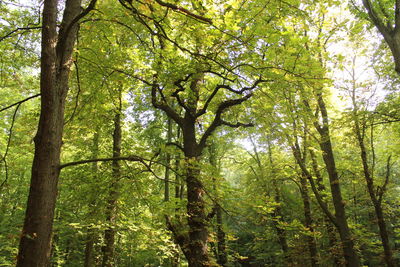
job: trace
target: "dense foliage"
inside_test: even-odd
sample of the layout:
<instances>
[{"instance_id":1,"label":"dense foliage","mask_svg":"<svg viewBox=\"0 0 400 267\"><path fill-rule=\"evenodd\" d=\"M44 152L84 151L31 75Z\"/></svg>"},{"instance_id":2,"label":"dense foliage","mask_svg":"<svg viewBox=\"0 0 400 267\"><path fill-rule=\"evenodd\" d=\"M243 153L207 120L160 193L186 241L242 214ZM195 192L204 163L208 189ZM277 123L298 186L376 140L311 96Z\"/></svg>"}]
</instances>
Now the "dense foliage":
<instances>
[{"instance_id":1,"label":"dense foliage","mask_svg":"<svg viewBox=\"0 0 400 267\"><path fill-rule=\"evenodd\" d=\"M61 108L60 163L55 163L56 174L42 181L56 181L56 207L46 226L51 234L48 250L39 262L50 261L51 266L382 266L398 266L400 262L400 156L400 98L396 35L400 24L399 7L390 1L376 0L362 2L277 0L181 1L77 1L45 0L45 7L52 1L57 4L54 56L56 76L66 80L66 86L55 82L65 96L54 102L65 102L65 110ZM41 224L40 219L31 219L25 209L34 201L34 192L38 144L50 151L53 145L49 140L39 142L45 131L37 134L38 125L51 105L43 82L45 41L40 30L47 22L40 2L11 0L0 2L0 259L0 266L34 266L23 261L30 251L29 246L42 237L27 230L30 224ZM76 1L83 7L75 20L62 11ZM70 37L72 51L63 50L63 42Z\"/></svg>"}]
</instances>

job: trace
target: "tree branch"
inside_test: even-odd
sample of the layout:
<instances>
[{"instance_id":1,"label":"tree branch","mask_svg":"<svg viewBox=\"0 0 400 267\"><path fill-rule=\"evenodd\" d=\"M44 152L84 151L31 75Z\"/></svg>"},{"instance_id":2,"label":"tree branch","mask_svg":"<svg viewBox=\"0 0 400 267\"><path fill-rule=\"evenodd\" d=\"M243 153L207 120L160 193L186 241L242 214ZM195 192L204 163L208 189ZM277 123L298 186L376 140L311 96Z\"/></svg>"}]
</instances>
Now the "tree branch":
<instances>
[{"instance_id":1,"label":"tree branch","mask_svg":"<svg viewBox=\"0 0 400 267\"><path fill-rule=\"evenodd\" d=\"M104 158L92 159L77 161L67 163L59 165L59 169L62 169L68 167L79 165L96 162L107 162L116 160L118 161L122 160L129 161L135 161L143 163L146 165L148 165L148 164L144 162L146 161L144 158L136 156L127 156L123 157L118 157Z\"/></svg>"},{"instance_id":2,"label":"tree branch","mask_svg":"<svg viewBox=\"0 0 400 267\"><path fill-rule=\"evenodd\" d=\"M166 143L167 147L169 145L173 145L180 149L182 151L184 151L183 147L178 143L176 142L170 142Z\"/></svg>"},{"instance_id":3,"label":"tree branch","mask_svg":"<svg viewBox=\"0 0 400 267\"><path fill-rule=\"evenodd\" d=\"M35 29L40 29L43 27L39 26L34 26L36 27L20 27L13 30L5 35L1 37L0 38L0 42L7 38L11 37L13 34L19 31L27 31Z\"/></svg>"},{"instance_id":4,"label":"tree branch","mask_svg":"<svg viewBox=\"0 0 400 267\"><path fill-rule=\"evenodd\" d=\"M379 203L381 203L384 195L386 191L387 186L389 182L390 174L390 167L391 156L389 156L387 160L386 171L385 180L383 185L380 189L378 193L378 199Z\"/></svg>"},{"instance_id":5,"label":"tree branch","mask_svg":"<svg viewBox=\"0 0 400 267\"><path fill-rule=\"evenodd\" d=\"M385 25L384 24L376 13L372 6L372 2L371 4L370 0L364 0L362 1L364 6L367 10L367 12L372 22L384 36L386 40L386 38L390 37L390 35L391 29L389 28Z\"/></svg>"},{"instance_id":6,"label":"tree branch","mask_svg":"<svg viewBox=\"0 0 400 267\"><path fill-rule=\"evenodd\" d=\"M183 85L182 86L182 82L186 82L188 81L190 77L194 75L194 73L189 73L184 79L180 79L174 82L174 85L178 87L177 88L171 95L171 96L175 97L179 105L184 108L186 112L190 112L190 110L189 109L181 99L179 95L179 93L185 91L185 89Z\"/></svg>"},{"instance_id":7,"label":"tree branch","mask_svg":"<svg viewBox=\"0 0 400 267\"><path fill-rule=\"evenodd\" d=\"M224 112L231 107L234 106L238 105L249 99L252 95L252 93L250 93L242 98L227 100L219 104L213 121L209 127L207 129L203 135L200 140L199 147L205 147L206 142L208 137L214 132L217 127L223 124L223 121L221 117Z\"/></svg>"},{"instance_id":8,"label":"tree branch","mask_svg":"<svg viewBox=\"0 0 400 267\"><path fill-rule=\"evenodd\" d=\"M311 174L308 170L304 164L301 159L301 155L300 148L298 144L299 143L296 143L291 145L292 152L295 159L300 168L310 182L311 188L314 194L319 205L325 214L333 224L337 227L338 227L337 221L333 214L329 211L328 207L324 201L317 188Z\"/></svg>"},{"instance_id":9,"label":"tree branch","mask_svg":"<svg viewBox=\"0 0 400 267\"><path fill-rule=\"evenodd\" d=\"M151 163L156 162L152 160L154 159L147 159L137 156L124 156L120 157L102 158L84 160L71 162L59 165L59 169L61 170L67 167L75 166L80 165L96 162L101 162L120 161L129 161L138 162L145 166L148 171L157 179L165 181L165 179L158 176L151 168ZM169 167L159 162L155 163L160 164L166 167ZM176 171L171 168L170 168L172 171L176 173ZM148 162L150 163L146 163L146 161ZM173 183L175 182L170 181Z\"/></svg>"},{"instance_id":10,"label":"tree branch","mask_svg":"<svg viewBox=\"0 0 400 267\"><path fill-rule=\"evenodd\" d=\"M224 88L220 86L216 86L214 90L208 98L205 103L202 109L201 109L197 112L195 116L196 118L201 116L205 114L207 111L209 105L214 98L217 93L218 93L219 89Z\"/></svg>"},{"instance_id":11,"label":"tree branch","mask_svg":"<svg viewBox=\"0 0 400 267\"><path fill-rule=\"evenodd\" d=\"M231 128L246 127L244 128L249 127L254 127L254 124L252 123L243 123L239 122L235 123L231 123L221 119L221 125L225 125L231 127Z\"/></svg>"},{"instance_id":12,"label":"tree branch","mask_svg":"<svg viewBox=\"0 0 400 267\"><path fill-rule=\"evenodd\" d=\"M64 42L67 38L72 28L77 22L84 17L91 11L95 8L95 3L96 5L97 0L91 0L86 9L85 9L78 15L74 18L72 20L67 26L65 30L60 37L60 42Z\"/></svg>"},{"instance_id":13,"label":"tree branch","mask_svg":"<svg viewBox=\"0 0 400 267\"><path fill-rule=\"evenodd\" d=\"M218 93L219 89L227 89L227 90L236 94L240 94L240 95L247 91L250 91L254 89L258 86L258 84L265 82L271 82L274 80L266 80L259 78L252 85L248 87L243 87L242 89L238 90L233 89L231 86L222 84L216 86L212 93L210 95L207 99L202 109L201 109L196 113L195 117L199 117L207 112L207 109L209 105L216 95Z\"/></svg>"},{"instance_id":14,"label":"tree branch","mask_svg":"<svg viewBox=\"0 0 400 267\"><path fill-rule=\"evenodd\" d=\"M174 120L178 125L182 126L183 124L183 120L180 116L175 110L170 107L166 101L161 102L157 101L157 92L159 88L158 84L156 83L157 77L156 73L154 76L154 81L152 85L151 92L151 98L152 104L155 108L163 110L166 114Z\"/></svg>"},{"instance_id":15,"label":"tree branch","mask_svg":"<svg viewBox=\"0 0 400 267\"><path fill-rule=\"evenodd\" d=\"M186 9L173 4L164 2L160 0L156 0L156 2L160 5L171 9L175 11L180 12L193 18L200 21L210 24L212 24L212 20L203 16L197 15Z\"/></svg>"},{"instance_id":16,"label":"tree branch","mask_svg":"<svg viewBox=\"0 0 400 267\"><path fill-rule=\"evenodd\" d=\"M16 118L17 113L22 103L19 103L16 108L13 114L11 125L9 130L9 134L6 148L5 152L1 160L2 161L4 162L5 168L5 177L4 181L0 184L0 189L1 189L8 179L8 170L7 157L11 142L12 134Z\"/></svg>"},{"instance_id":17,"label":"tree branch","mask_svg":"<svg viewBox=\"0 0 400 267\"><path fill-rule=\"evenodd\" d=\"M40 96L40 93L29 97L17 102L5 107L1 109L0 108L0 112L1 112L13 107L14 106L19 105L29 100L37 97Z\"/></svg>"},{"instance_id":18,"label":"tree branch","mask_svg":"<svg viewBox=\"0 0 400 267\"><path fill-rule=\"evenodd\" d=\"M79 69L78 64L76 59L73 63L75 66L76 70L77 94L76 92L74 107L70 117L64 122L64 125L68 124L74 117L76 113L78 106L79 102L79 98L81 90L81 85L80 80ZM78 60L78 56L77 54L77 58Z\"/></svg>"}]
</instances>

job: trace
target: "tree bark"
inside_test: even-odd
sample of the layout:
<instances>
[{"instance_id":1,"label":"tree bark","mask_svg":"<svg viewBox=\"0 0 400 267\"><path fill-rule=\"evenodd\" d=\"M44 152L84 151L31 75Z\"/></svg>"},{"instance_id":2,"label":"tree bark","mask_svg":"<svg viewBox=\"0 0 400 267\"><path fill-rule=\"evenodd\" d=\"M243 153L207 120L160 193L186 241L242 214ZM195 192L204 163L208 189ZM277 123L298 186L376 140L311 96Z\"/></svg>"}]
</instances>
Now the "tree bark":
<instances>
[{"instance_id":1,"label":"tree bark","mask_svg":"<svg viewBox=\"0 0 400 267\"><path fill-rule=\"evenodd\" d=\"M118 160L112 160L112 182L110 188L106 212L106 221L109 226L104 233L104 240L105 244L103 248L103 254L102 267L111 267L115 265L115 236L116 232L115 228L117 212L117 204L119 193L119 187L118 185L121 174L120 165ZM113 158L117 158L121 156L121 143L122 139L121 122L121 114L122 110L121 103L121 93L120 91L119 102L119 108L116 112L114 119L113 147Z\"/></svg>"},{"instance_id":2,"label":"tree bark","mask_svg":"<svg viewBox=\"0 0 400 267\"><path fill-rule=\"evenodd\" d=\"M303 203L303 207L305 222L305 226L307 227L311 234L314 234L313 219L312 220L311 209L311 204L308 191L307 183L307 179L304 174L300 176L301 194ZM310 255L310 259L311 265L312 267L316 267L319 266L318 261L317 247L316 244L315 239L312 235L310 236L308 235L306 239L307 239L308 247Z\"/></svg>"},{"instance_id":3,"label":"tree bark","mask_svg":"<svg viewBox=\"0 0 400 267\"><path fill-rule=\"evenodd\" d=\"M337 253L339 252L334 249L338 244L337 240L336 233L334 226L326 214L324 214L324 224L326 228L327 233L330 247L331 256L334 263L336 267L343 266L343 264L341 260L343 257L342 253ZM323 182L323 178L318 168L318 165L316 156L314 152L310 149L307 151L309 152L312 164L312 168L316 177L316 182L319 193L322 194L326 191L326 188Z\"/></svg>"},{"instance_id":4,"label":"tree bark","mask_svg":"<svg viewBox=\"0 0 400 267\"><path fill-rule=\"evenodd\" d=\"M189 229L189 242L188 247L190 252L190 256L188 260L190 267L198 267L209 266L210 261L208 253L208 248L207 244L208 240L207 219L206 219L204 195L205 193L202 183L199 179L200 173L199 164L198 166L199 158L188 157L185 159L186 163L186 172L187 194L188 203L187 204L188 221Z\"/></svg>"},{"instance_id":5,"label":"tree bark","mask_svg":"<svg viewBox=\"0 0 400 267\"><path fill-rule=\"evenodd\" d=\"M204 148L199 146L196 141L195 118L188 112L186 112L184 118L184 123L182 128L183 138L183 146L185 158L187 194L187 209L189 232L189 242L187 245L190 255L188 259L189 267L201 267L210 265L210 260L208 250L208 229L207 231L208 222L206 217L204 196L205 194L204 187L200 179L200 156ZM192 91L199 90L193 84L199 82L195 80L192 84ZM191 106L193 110L198 103L192 103Z\"/></svg>"},{"instance_id":6,"label":"tree bark","mask_svg":"<svg viewBox=\"0 0 400 267\"><path fill-rule=\"evenodd\" d=\"M94 247L96 236L94 232L93 233L93 229L89 228L87 231L86 242L85 246L85 250L84 267L93 267L94 265Z\"/></svg>"},{"instance_id":7,"label":"tree bark","mask_svg":"<svg viewBox=\"0 0 400 267\"><path fill-rule=\"evenodd\" d=\"M171 163L171 153L167 152L166 155L166 162L164 182L164 201L169 201L170 197L170 173ZM172 142L172 119L168 118L167 125L167 144Z\"/></svg>"},{"instance_id":8,"label":"tree bark","mask_svg":"<svg viewBox=\"0 0 400 267\"><path fill-rule=\"evenodd\" d=\"M316 124L316 127L321 137L319 143L321 149L323 153L322 155L329 178L332 197L335 213L335 217L339 234L342 244L344 256L346 262L346 266L351 267L356 267L360 266L359 258L354 248L354 244L347 221L345 210L345 206L340 187L340 181L338 175L330 136L328 119L328 115L325 103L321 92L316 93L319 108L322 116L323 123L322 127Z\"/></svg>"},{"instance_id":9,"label":"tree bark","mask_svg":"<svg viewBox=\"0 0 400 267\"><path fill-rule=\"evenodd\" d=\"M395 71L400 75L400 33L399 29L400 25L400 2L395 0L394 15L394 21L390 21L386 22L387 18L383 18L379 15L379 11L377 12L373 6L370 0L362 0L363 4L367 11L368 15L370 19L374 25L382 35L385 41L389 47L392 53L393 59L395 66Z\"/></svg>"},{"instance_id":10,"label":"tree bark","mask_svg":"<svg viewBox=\"0 0 400 267\"><path fill-rule=\"evenodd\" d=\"M56 200L57 196L57 190L64 119L64 111L65 101L68 90L68 84L72 53L76 38L77 24L70 24L81 12L80 0L67 0L62 21L58 35L57 33L57 0L44 0L42 33L40 87L41 97L41 110L37 133L34 139L35 149L32 167L31 182L23 229L21 236L17 261L17 267L44 267L49 266L49 262L51 247L51 238Z\"/></svg>"},{"instance_id":11,"label":"tree bark","mask_svg":"<svg viewBox=\"0 0 400 267\"><path fill-rule=\"evenodd\" d=\"M234 124L224 121L221 115L234 106L239 105L250 98L253 94L247 92L253 89L260 83L265 81L260 79L255 82L252 87L247 87L241 90L237 91L226 85L217 85L212 92L206 99L201 108L198 108L200 100L200 91L205 73L199 69L197 73L192 73L184 79L178 80L173 85L179 88L170 95L175 99L184 112L183 116L171 105L169 104L158 83L158 78L157 74L153 75L154 80L152 84L151 95L152 104L156 108L164 111L168 117L175 121L182 130L183 142L183 147L181 147L184 153L186 166L187 204L187 210L189 231L189 235L187 247L189 267L211 266L213 264L210 259L207 246L208 233L207 228L208 223L205 212L204 187L201 181L199 165L200 161L200 157L206 145L207 140L218 127L222 125L233 127L247 126L247 124L239 123ZM207 113L208 106L221 88L226 88L242 96L235 99L226 99L218 104L211 123L201 135L198 142L196 138L196 126L201 116ZM184 101L179 93L186 90L189 96ZM181 83L190 80L186 89ZM181 248L186 251L186 246Z\"/></svg>"},{"instance_id":12,"label":"tree bark","mask_svg":"<svg viewBox=\"0 0 400 267\"><path fill-rule=\"evenodd\" d=\"M187 201L187 209L189 232L189 243L187 245L190 255L188 259L189 267L203 267L211 265L208 250L208 232L207 228L208 224L205 208L206 203L204 197L205 194L204 187L200 179L200 157L204 149L205 145L198 145L196 138L196 117L192 115L196 113L199 97L200 84L204 74L197 74L190 84L190 93L194 96L188 99L187 109L183 118L182 130L183 140L183 146L186 168Z\"/></svg>"}]
</instances>

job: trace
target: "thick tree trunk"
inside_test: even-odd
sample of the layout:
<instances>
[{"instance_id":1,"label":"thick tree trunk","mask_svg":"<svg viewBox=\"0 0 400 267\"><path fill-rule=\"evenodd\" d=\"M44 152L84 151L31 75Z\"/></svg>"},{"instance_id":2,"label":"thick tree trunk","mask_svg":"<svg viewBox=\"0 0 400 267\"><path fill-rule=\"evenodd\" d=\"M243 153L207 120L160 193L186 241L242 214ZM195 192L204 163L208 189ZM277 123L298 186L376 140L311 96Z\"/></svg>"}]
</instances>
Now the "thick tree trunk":
<instances>
[{"instance_id":1,"label":"thick tree trunk","mask_svg":"<svg viewBox=\"0 0 400 267\"><path fill-rule=\"evenodd\" d=\"M45 0L43 12L41 67L40 83L41 99L41 110L37 133L34 139L35 143L35 149L32 167L31 182L25 218L19 248L19 252L17 260L17 266L26 267L44 267L49 266L49 262L51 247L51 238L55 207L56 202L63 129L65 100L68 90L68 80L71 63L72 50L75 42L77 28L75 24L66 34L66 30L71 22L81 11L80 0L67 0L59 35L56 30L57 24L57 0Z\"/></svg>"},{"instance_id":2,"label":"thick tree trunk","mask_svg":"<svg viewBox=\"0 0 400 267\"><path fill-rule=\"evenodd\" d=\"M337 171L329 130L328 116L326 106L321 93L317 93L317 97L318 105L322 115L323 122L323 126L317 126L317 129L321 137L319 145L322 151L323 158L329 178L332 197L335 213L335 217L339 234L342 244L344 256L346 262L346 266L352 267L356 267L360 266L359 258L354 248L354 243L348 225L345 211L344 200L343 200L340 186L340 182Z\"/></svg>"},{"instance_id":3,"label":"thick tree trunk","mask_svg":"<svg viewBox=\"0 0 400 267\"><path fill-rule=\"evenodd\" d=\"M187 211L189 231L189 244L187 244L190 257L187 259L190 267L200 267L212 265L210 263L207 241L208 243L208 232L207 228L208 224L205 208L205 202L204 197L205 193L203 185L200 179L200 156L204 148L199 146L196 141L195 120L190 113L186 113L184 118L186 123L183 126L183 139L186 169L185 175L187 188Z\"/></svg>"},{"instance_id":4,"label":"thick tree trunk","mask_svg":"<svg viewBox=\"0 0 400 267\"><path fill-rule=\"evenodd\" d=\"M208 248L207 244L208 240L207 219L206 219L204 195L205 193L202 183L199 179L200 173L199 164L198 166L199 159L191 157L192 158L186 158L186 169L187 197L188 201L187 206L189 233L189 242L188 247L190 256L188 259L189 267L203 267L211 265L208 253Z\"/></svg>"},{"instance_id":5,"label":"thick tree trunk","mask_svg":"<svg viewBox=\"0 0 400 267\"><path fill-rule=\"evenodd\" d=\"M112 165L112 182L109 193L106 214L106 221L109 226L104 233L104 240L105 244L103 248L102 247L103 253L102 267L111 267L115 265L115 236L116 232L115 227L117 212L117 204L119 193L119 187L118 185L121 174L120 165L118 160L113 160ZM113 147L113 158L117 158L121 156L121 143L122 139L121 126L121 105L120 105L118 110L116 112L114 119ZM119 100L121 104L121 102L121 95Z\"/></svg>"},{"instance_id":6,"label":"thick tree trunk","mask_svg":"<svg viewBox=\"0 0 400 267\"><path fill-rule=\"evenodd\" d=\"M167 102L165 96L161 93L161 89L158 83L158 76L154 75L154 81L152 85L151 96L153 106L163 111L180 126L183 132L183 145L182 149L184 152L186 165L187 205L187 211L189 231L189 240L187 246L188 253L186 253L190 267L210 266L212 263L209 258L207 246L207 241L208 237L207 226L208 222L205 213L204 187L201 183L199 165L200 157L206 145L207 140L218 127L225 124L231 127L237 127L246 125L241 123L234 124L228 123L222 119L222 114L232 107L239 105L251 97L251 93L245 94L241 97L236 99L226 99L218 104L211 123L203 133L197 133L201 136L198 143L196 137L196 126L201 116L207 113L209 103L211 103L220 88L226 88L220 85L215 88L214 92L209 95L202 108L198 108L200 97L200 89L203 85L205 73L200 67L198 72L190 75L185 79L175 81L174 86L179 87L171 96L177 101L179 105L184 111L183 116L172 106ZM183 102L179 93L186 90L183 83L189 79L192 80L187 87L188 96ZM238 93L247 92L255 88L259 83L265 81L260 79L255 82L252 87L244 89Z\"/></svg>"}]
</instances>

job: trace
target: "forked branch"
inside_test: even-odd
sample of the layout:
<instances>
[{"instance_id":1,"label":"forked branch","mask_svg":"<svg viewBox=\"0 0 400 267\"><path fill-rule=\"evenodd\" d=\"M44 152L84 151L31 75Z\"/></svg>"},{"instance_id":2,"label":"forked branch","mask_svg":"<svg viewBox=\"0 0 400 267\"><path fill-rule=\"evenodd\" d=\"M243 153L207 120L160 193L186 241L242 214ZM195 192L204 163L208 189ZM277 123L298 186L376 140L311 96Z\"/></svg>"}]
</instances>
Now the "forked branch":
<instances>
[{"instance_id":1,"label":"forked branch","mask_svg":"<svg viewBox=\"0 0 400 267\"><path fill-rule=\"evenodd\" d=\"M165 100L165 97L162 101L158 101L157 94L157 93L160 89L158 84L157 83L157 75L154 75L154 79L151 90L151 98L152 104L155 108L163 110L166 114L174 120L178 125L182 126L183 124L183 120L177 112L172 108L171 108Z\"/></svg>"},{"instance_id":2,"label":"forked branch","mask_svg":"<svg viewBox=\"0 0 400 267\"><path fill-rule=\"evenodd\" d=\"M259 78L252 85L248 87L244 87L239 90L237 90L228 85L221 84L216 86L213 91L207 99L202 109L201 109L196 113L196 117L198 117L206 113L209 105L216 95L220 89L227 89L227 90L236 94L242 95L244 93L249 91L250 92L254 89L261 83L267 82L271 82L274 80L266 80Z\"/></svg>"},{"instance_id":3,"label":"forked branch","mask_svg":"<svg viewBox=\"0 0 400 267\"><path fill-rule=\"evenodd\" d=\"M205 147L207 139L215 130L218 126L223 125L225 121L223 121L222 116L223 113L230 108L234 106L239 105L249 99L252 95L252 93L250 93L245 96L241 98L227 100L220 103L215 114L214 120L204 133L200 140L199 146L201 147ZM230 125L235 126L237 125L232 124ZM227 124L224 124L229 126L226 121ZM240 127L241 125L236 126Z\"/></svg>"},{"instance_id":4,"label":"forked branch","mask_svg":"<svg viewBox=\"0 0 400 267\"><path fill-rule=\"evenodd\" d=\"M40 94L36 94L36 95L31 96L20 101L14 103L10 105L0 109L0 112L2 112L13 107L17 105L19 105L27 101L37 97L41 95Z\"/></svg>"}]
</instances>

